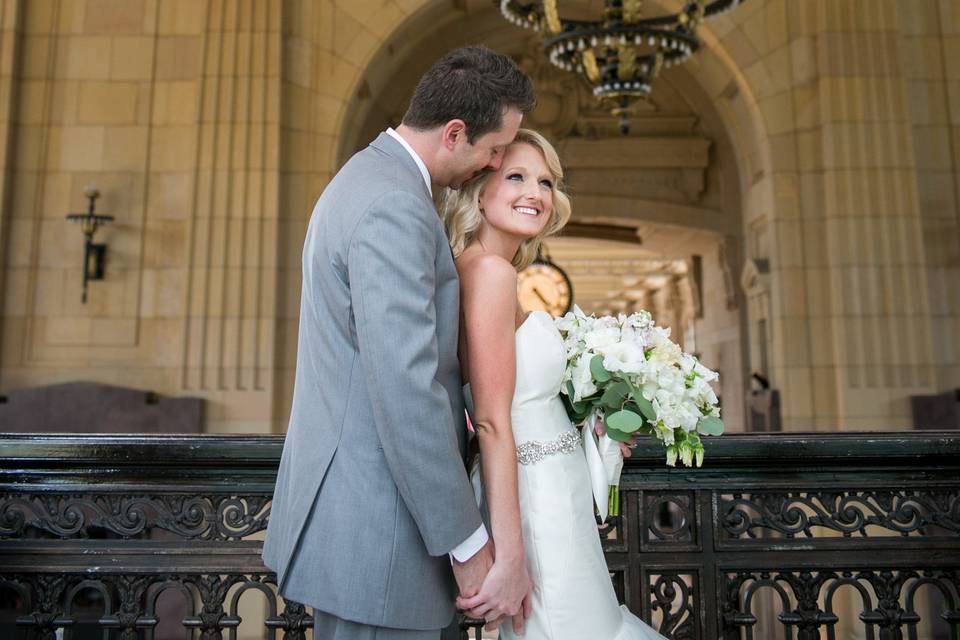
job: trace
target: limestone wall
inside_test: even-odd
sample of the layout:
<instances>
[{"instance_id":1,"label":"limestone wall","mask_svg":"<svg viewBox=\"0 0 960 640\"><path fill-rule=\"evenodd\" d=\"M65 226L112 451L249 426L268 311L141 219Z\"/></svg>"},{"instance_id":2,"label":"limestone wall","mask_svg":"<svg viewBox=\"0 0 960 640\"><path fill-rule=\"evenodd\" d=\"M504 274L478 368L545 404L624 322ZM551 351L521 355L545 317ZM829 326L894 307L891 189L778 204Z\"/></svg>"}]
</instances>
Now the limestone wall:
<instances>
[{"instance_id":1,"label":"limestone wall","mask_svg":"<svg viewBox=\"0 0 960 640\"><path fill-rule=\"evenodd\" d=\"M369 93L389 84L373 61L407 54L424 38L457 44L456 20L475 20L494 41L508 41L510 25L497 23L487 1L386 0L1 0L0 5L0 261L0 390L71 380L93 380L209 399L209 431L282 431L286 423L295 363L302 238L313 203L345 154L365 133L352 106L365 94L385 113L393 102ZM786 429L908 428L910 395L960 387L960 233L958 229L958 73L949 63L956 55L960 0L749 0L735 11L706 24L703 51L664 76L690 103L714 139L706 200L734 217L704 225L728 238L725 275L715 254L704 255L707 283L753 287L728 309L729 291L712 288L704 296L724 313L698 321L698 340L713 352L740 352L744 382L763 350L772 384L782 391ZM108 245L106 280L91 283L89 304L80 304L82 236L63 216L84 208L83 188L91 183L101 190L98 209L117 218L96 236ZM649 6L676 10L681 0L661 0ZM623 215L641 220L643 208L625 208Z\"/></svg>"}]
</instances>

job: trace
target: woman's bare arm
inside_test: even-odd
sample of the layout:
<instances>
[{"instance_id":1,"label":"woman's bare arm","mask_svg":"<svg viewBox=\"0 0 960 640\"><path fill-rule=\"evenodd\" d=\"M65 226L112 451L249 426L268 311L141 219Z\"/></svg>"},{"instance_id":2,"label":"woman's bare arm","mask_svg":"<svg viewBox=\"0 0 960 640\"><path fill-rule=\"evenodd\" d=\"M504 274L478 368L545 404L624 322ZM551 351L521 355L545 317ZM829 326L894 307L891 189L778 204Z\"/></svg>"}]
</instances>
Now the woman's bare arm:
<instances>
[{"instance_id":1,"label":"woman's bare arm","mask_svg":"<svg viewBox=\"0 0 960 640\"><path fill-rule=\"evenodd\" d=\"M475 406L473 420L479 440L484 487L490 512L495 561L481 592L469 601L470 613L488 618L516 615L532 585L527 574L521 529L517 485L517 456L511 422L511 407L515 383L515 336L517 311L516 288L516 272L511 264L499 256L480 254L461 261L461 295L469 379Z\"/></svg>"}]
</instances>

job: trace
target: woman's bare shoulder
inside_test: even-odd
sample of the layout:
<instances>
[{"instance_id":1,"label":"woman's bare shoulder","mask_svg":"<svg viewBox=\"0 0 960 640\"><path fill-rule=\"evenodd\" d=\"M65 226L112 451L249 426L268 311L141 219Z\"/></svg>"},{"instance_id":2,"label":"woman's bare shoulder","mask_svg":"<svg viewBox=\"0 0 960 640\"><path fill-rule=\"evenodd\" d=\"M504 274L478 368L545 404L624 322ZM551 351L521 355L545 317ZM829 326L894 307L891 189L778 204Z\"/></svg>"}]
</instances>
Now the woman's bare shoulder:
<instances>
[{"instance_id":1,"label":"woman's bare shoulder","mask_svg":"<svg viewBox=\"0 0 960 640\"><path fill-rule=\"evenodd\" d=\"M465 284L486 288L486 285L501 286L505 283L515 283L517 279L517 272L513 265L503 257L492 253L481 251L465 253L457 261L457 266L461 280Z\"/></svg>"}]
</instances>

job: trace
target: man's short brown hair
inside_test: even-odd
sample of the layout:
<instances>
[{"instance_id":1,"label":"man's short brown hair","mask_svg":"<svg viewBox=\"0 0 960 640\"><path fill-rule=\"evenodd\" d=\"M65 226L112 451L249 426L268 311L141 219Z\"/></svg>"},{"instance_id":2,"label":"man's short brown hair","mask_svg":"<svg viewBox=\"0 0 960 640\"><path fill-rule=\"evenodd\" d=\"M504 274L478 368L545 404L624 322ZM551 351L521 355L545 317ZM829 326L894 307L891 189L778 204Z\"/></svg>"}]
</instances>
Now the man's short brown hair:
<instances>
[{"instance_id":1,"label":"man's short brown hair","mask_svg":"<svg viewBox=\"0 0 960 640\"><path fill-rule=\"evenodd\" d=\"M532 111L536 103L532 81L509 57L499 54L484 46L467 46L451 51L431 67L420 79L402 123L415 130L429 130L445 124L451 120L460 119L464 121L469 142L473 144L477 138L501 127L504 113L510 108L517 108L523 115Z\"/></svg>"}]
</instances>

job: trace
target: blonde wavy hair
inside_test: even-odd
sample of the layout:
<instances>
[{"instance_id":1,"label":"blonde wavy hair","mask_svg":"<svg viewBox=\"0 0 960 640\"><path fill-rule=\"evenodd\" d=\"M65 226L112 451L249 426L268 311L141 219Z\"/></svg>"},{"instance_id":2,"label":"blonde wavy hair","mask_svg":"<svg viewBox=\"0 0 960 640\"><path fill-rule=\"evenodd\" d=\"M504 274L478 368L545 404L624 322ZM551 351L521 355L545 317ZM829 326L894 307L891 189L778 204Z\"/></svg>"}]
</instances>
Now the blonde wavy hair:
<instances>
[{"instance_id":1,"label":"blonde wavy hair","mask_svg":"<svg viewBox=\"0 0 960 640\"><path fill-rule=\"evenodd\" d=\"M536 259L542 240L559 232L569 221L572 210L569 197L563 190L563 170L556 149L538 132L528 129L519 129L511 145L527 144L539 150L553 178L552 194L553 205L549 221L541 233L522 242L511 262L518 271L527 267ZM450 245L455 257L459 257L476 238L483 222L483 218L479 205L479 197L495 171L486 171L464 183L459 190L446 189L443 195L440 208Z\"/></svg>"}]
</instances>

